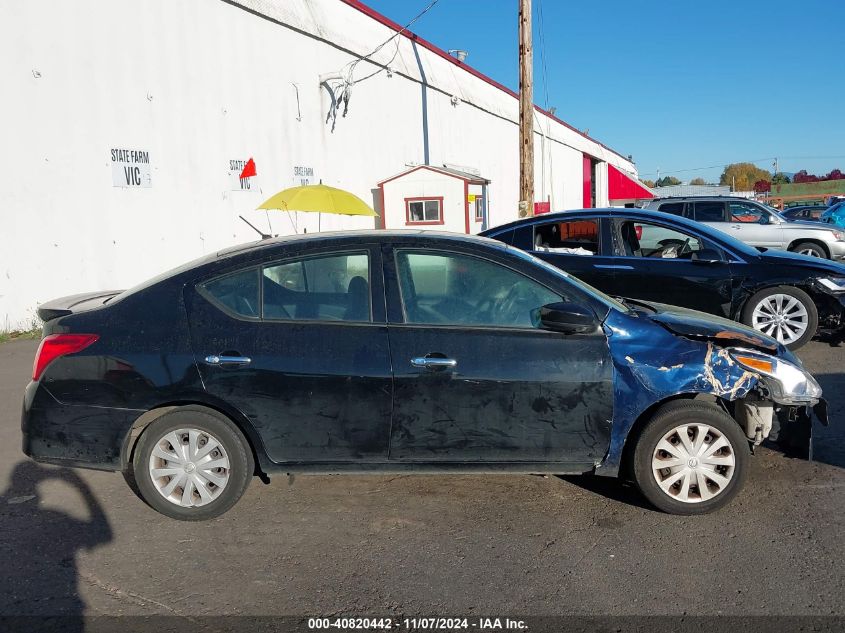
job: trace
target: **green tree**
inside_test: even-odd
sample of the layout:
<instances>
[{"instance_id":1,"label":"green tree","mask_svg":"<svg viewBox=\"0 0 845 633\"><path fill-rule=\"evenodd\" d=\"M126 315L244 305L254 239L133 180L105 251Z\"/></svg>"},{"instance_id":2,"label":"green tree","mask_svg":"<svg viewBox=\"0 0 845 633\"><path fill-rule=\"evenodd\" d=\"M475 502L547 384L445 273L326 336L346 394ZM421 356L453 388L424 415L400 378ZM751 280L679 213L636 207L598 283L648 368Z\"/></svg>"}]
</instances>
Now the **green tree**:
<instances>
[{"instance_id":1,"label":"green tree","mask_svg":"<svg viewBox=\"0 0 845 633\"><path fill-rule=\"evenodd\" d=\"M699 177L692 179L689 184L692 185L705 185L707 184L705 180L706 179L700 178L702 177Z\"/></svg>"},{"instance_id":2,"label":"green tree","mask_svg":"<svg viewBox=\"0 0 845 633\"><path fill-rule=\"evenodd\" d=\"M672 176L667 176L657 180L656 185L658 187L670 186L682 184L680 180Z\"/></svg>"},{"instance_id":3,"label":"green tree","mask_svg":"<svg viewBox=\"0 0 845 633\"><path fill-rule=\"evenodd\" d=\"M656 183L652 180L646 179L640 181L646 186L650 188L654 188Z\"/></svg>"},{"instance_id":4,"label":"green tree","mask_svg":"<svg viewBox=\"0 0 845 633\"><path fill-rule=\"evenodd\" d=\"M766 170L757 167L752 163L735 163L727 166L720 177L719 185L727 185L732 186L734 191L751 191L757 182L764 180L770 182L772 181L772 174Z\"/></svg>"},{"instance_id":5,"label":"green tree","mask_svg":"<svg viewBox=\"0 0 845 633\"><path fill-rule=\"evenodd\" d=\"M787 184L791 183L791 178L782 172L779 172L774 174L771 181L773 185L782 184Z\"/></svg>"}]
</instances>

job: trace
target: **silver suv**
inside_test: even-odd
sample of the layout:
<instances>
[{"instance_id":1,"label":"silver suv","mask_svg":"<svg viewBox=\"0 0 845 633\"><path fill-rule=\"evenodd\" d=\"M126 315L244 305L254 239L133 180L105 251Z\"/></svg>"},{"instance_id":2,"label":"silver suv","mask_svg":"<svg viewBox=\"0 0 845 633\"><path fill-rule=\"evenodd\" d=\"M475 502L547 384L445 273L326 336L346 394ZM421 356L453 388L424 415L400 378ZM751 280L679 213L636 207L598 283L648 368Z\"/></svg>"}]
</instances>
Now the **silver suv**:
<instances>
[{"instance_id":1,"label":"silver suv","mask_svg":"<svg viewBox=\"0 0 845 633\"><path fill-rule=\"evenodd\" d=\"M786 250L811 256L839 260L845 259L845 232L837 228L809 222L789 221L773 209L755 201L742 198L718 197L684 197L656 199L649 202L645 208L673 214L701 222L730 235L752 246Z\"/></svg>"}]
</instances>

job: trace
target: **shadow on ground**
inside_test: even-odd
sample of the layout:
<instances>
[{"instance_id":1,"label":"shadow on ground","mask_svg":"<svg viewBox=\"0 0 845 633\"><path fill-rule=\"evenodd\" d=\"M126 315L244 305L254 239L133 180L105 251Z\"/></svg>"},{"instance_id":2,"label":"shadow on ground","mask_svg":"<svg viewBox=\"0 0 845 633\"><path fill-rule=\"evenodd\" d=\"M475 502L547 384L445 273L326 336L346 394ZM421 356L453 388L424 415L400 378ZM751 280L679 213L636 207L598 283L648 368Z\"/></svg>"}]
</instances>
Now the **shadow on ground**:
<instances>
[{"instance_id":1,"label":"shadow on ground","mask_svg":"<svg viewBox=\"0 0 845 633\"><path fill-rule=\"evenodd\" d=\"M55 623L64 631L83 631L82 617L85 607L78 588L79 579L76 556L78 552L105 544L112 540L112 531L103 510L89 487L74 471L64 468L48 468L31 461L19 462L13 471L8 488L0 498L0 616L13 619L4 623L15 630L14 616L52 615L62 617ZM39 488L46 480L58 480L74 489L83 498L88 514L88 519L78 519L60 510L43 506ZM38 621L38 630L53 630L49 621Z\"/></svg>"}]
</instances>

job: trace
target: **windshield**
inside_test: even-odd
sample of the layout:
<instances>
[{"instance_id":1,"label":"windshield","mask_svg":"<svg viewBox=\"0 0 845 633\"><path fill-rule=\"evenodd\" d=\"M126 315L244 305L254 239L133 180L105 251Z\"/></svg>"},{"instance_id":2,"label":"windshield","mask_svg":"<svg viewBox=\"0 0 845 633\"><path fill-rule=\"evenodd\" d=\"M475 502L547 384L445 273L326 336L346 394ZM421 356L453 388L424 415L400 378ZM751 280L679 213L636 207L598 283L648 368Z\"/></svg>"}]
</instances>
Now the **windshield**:
<instances>
[{"instance_id":1,"label":"windshield","mask_svg":"<svg viewBox=\"0 0 845 633\"><path fill-rule=\"evenodd\" d=\"M563 278L583 291L595 297L608 306L626 313L632 312L627 306L592 286L541 259L514 247L509 247L508 250L514 254L524 259L528 260L555 275Z\"/></svg>"}]
</instances>

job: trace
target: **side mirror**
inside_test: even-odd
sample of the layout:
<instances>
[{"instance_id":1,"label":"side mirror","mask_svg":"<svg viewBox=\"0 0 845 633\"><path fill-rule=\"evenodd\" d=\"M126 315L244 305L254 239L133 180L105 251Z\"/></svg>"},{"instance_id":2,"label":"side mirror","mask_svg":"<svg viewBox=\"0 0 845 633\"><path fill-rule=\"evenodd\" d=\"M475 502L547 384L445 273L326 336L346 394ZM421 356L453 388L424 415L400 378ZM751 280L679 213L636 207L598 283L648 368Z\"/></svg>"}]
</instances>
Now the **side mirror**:
<instances>
[{"instance_id":1,"label":"side mirror","mask_svg":"<svg viewBox=\"0 0 845 633\"><path fill-rule=\"evenodd\" d=\"M541 327L545 329L570 334L584 333L593 331L598 326L598 321L594 313L587 307L577 304L565 302L559 302L546 305L540 308L539 317Z\"/></svg>"},{"instance_id":2,"label":"side mirror","mask_svg":"<svg viewBox=\"0 0 845 633\"><path fill-rule=\"evenodd\" d=\"M692 262L700 264L716 264L724 262L720 253L714 249L705 248L693 253L691 257Z\"/></svg>"}]
</instances>

